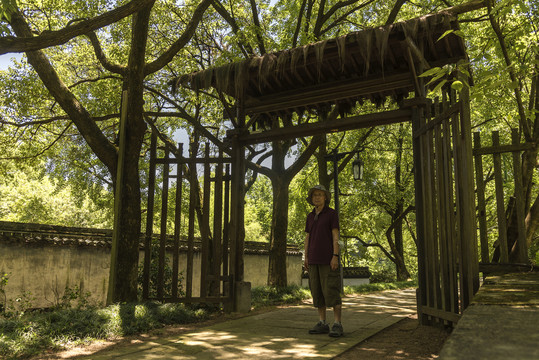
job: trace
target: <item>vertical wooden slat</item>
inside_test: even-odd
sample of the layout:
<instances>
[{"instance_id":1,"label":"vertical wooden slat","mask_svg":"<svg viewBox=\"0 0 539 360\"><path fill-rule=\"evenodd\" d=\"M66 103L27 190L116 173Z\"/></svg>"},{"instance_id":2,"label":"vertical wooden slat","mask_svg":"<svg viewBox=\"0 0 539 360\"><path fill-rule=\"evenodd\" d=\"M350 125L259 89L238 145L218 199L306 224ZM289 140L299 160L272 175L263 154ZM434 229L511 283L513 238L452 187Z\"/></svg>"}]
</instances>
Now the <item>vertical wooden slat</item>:
<instances>
[{"instance_id":1,"label":"vertical wooden slat","mask_svg":"<svg viewBox=\"0 0 539 360\"><path fill-rule=\"evenodd\" d=\"M189 207L188 230L187 248L186 281L186 298L188 299L193 296L192 290L193 286L193 263L194 241L195 219L196 193L197 190L195 185L197 180L196 160L197 146L195 142L191 142L190 147L189 172Z\"/></svg>"},{"instance_id":2,"label":"vertical wooden slat","mask_svg":"<svg viewBox=\"0 0 539 360\"><path fill-rule=\"evenodd\" d=\"M236 296L235 286L238 282L243 281L244 275L243 246L244 248L244 205L243 207L244 195L245 163L245 148L243 144L239 142L238 135L232 137L231 141L232 149L232 167L230 217L230 244L231 252L230 259L231 263L230 274L234 285L232 288L232 296L235 304ZM244 128L245 124L245 115L243 103L243 96L240 96L237 105L237 126L240 134Z\"/></svg>"},{"instance_id":3,"label":"vertical wooden slat","mask_svg":"<svg viewBox=\"0 0 539 360\"><path fill-rule=\"evenodd\" d=\"M222 257L221 252L222 242L223 216L222 212L223 202L223 163L219 162L216 166L214 180L215 178L214 187L214 213L213 236L213 259L212 274L214 279L211 291L212 295L220 295L220 281ZM223 159L223 152L219 151L219 159Z\"/></svg>"},{"instance_id":4,"label":"vertical wooden slat","mask_svg":"<svg viewBox=\"0 0 539 360\"><path fill-rule=\"evenodd\" d=\"M486 210L485 191L483 169L482 158L482 154L477 154L474 161L475 167L476 177L477 199L478 206L477 211L478 216L481 254L481 260L484 264L489 262L489 251L487 231ZM480 132L474 132L474 149L480 149L481 145Z\"/></svg>"},{"instance_id":5,"label":"vertical wooden slat","mask_svg":"<svg viewBox=\"0 0 539 360\"><path fill-rule=\"evenodd\" d=\"M224 191L224 203L223 214L224 212L223 221L223 230L222 253L222 268L223 276L227 281L226 285L223 290L225 296L230 296L231 281L228 280L229 272L229 223L230 201L230 166L228 163L225 168Z\"/></svg>"},{"instance_id":6,"label":"vertical wooden slat","mask_svg":"<svg viewBox=\"0 0 539 360\"><path fill-rule=\"evenodd\" d=\"M209 224L210 202L211 185L210 178L210 166L209 161L205 160L203 170L203 192L202 215L202 220L200 224L201 244L201 266L200 287L201 297L206 297L208 294L207 284L208 286L208 270L210 266L210 243ZM206 143L205 148L205 159L209 160L210 154L210 149L209 144Z\"/></svg>"},{"instance_id":7,"label":"vertical wooden slat","mask_svg":"<svg viewBox=\"0 0 539 360\"><path fill-rule=\"evenodd\" d=\"M520 152L512 152L515 187L516 206L517 216L517 222L518 236L516 245L517 251L517 261L524 264L528 262L526 237L525 214L525 205L523 185ZM515 146L519 144L519 134L517 129L512 129L512 144Z\"/></svg>"},{"instance_id":8,"label":"vertical wooden slat","mask_svg":"<svg viewBox=\"0 0 539 360\"><path fill-rule=\"evenodd\" d=\"M460 127L459 114L455 114L451 120L453 168L454 170L454 181L455 223L455 247L456 251L455 255L455 259L458 264L459 301L461 307L461 311L468 306L464 298L468 296L466 291L467 285L467 281L464 275L467 270L467 264L465 264L465 258L463 255L462 232L462 200L461 202L462 194L462 178L460 165L461 161L461 151L459 150L461 145L460 132ZM449 105L455 103L456 99L456 92L451 90L449 98Z\"/></svg>"},{"instance_id":9,"label":"vertical wooden slat","mask_svg":"<svg viewBox=\"0 0 539 360\"><path fill-rule=\"evenodd\" d=\"M170 150L166 146L164 156L165 162L163 168L162 202L160 234L159 251L158 265L157 284L157 295L158 299L162 300L164 296L164 274L166 251L167 224L168 210L168 201L169 179L169 169L170 167L168 161L170 157Z\"/></svg>"},{"instance_id":10,"label":"vertical wooden slat","mask_svg":"<svg viewBox=\"0 0 539 360\"><path fill-rule=\"evenodd\" d=\"M432 131L427 131L422 137L422 148L425 155L423 167L424 170L422 174L423 178L424 191L423 196L425 204L426 246L427 252L428 286L429 284L428 299L428 306L438 309L439 289L438 271L437 267L438 261L437 247L436 220L435 214L436 202L435 204L436 195L433 187L434 157L432 145Z\"/></svg>"},{"instance_id":11,"label":"vertical wooden slat","mask_svg":"<svg viewBox=\"0 0 539 360\"><path fill-rule=\"evenodd\" d=\"M174 231L173 254L172 279L172 298L178 298L178 283L179 261L179 250L181 226L182 191L182 184L183 180L182 171L182 165L183 143L178 143L178 153L176 159L176 171L177 169L176 181L175 214Z\"/></svg>"},{"instance_id":12,"label":"vertical wooden slat","mask_svg":"<svg viewBox=\"0 0 539 360\"><path fill-rule=\"evenodd\" d=\"M417 251L418 253L418 293L417 297L418 313L419 322L424 325L429 324L428 317L421 309L422 306L427 305L427 289L428 287L427 276L425 240L425 214L423 192L423 179L422 175L423 169L423 158L421 142L421 137L415 135L422 125L422 113L417 106L413 106L412 111L413 150L415 192L416 212Z\"/></svg>"},{"instance_id":13,"label":"vertical wooden slat","mask_svg":"<svg viewBox=\"0 0 539 360\"><path fill-rule=\"evenodd\" d=\"M438 202L436 209L436 213L439 225L438 229L439 233L439 250L440 262L441 292L442 309L446 311L451 311L451 306L450 291L447 290L450 288L449 279L449 267L447 232L447 218L445 213L447 198L447 191L444 173L445 168L443 143L442 134L442 127L446 124L442 123L436 126L434 134L435 140L436 181L436 191ZM439 112L439 106L440 106L437 99L434 107L436 116Z\"/></svg>"},{"instance_id":14,"label":"vertical wooden slat","mask_svg":"<svg viewBox=\"0 0 539 360\"><path fill-rule=\"evenodd\" d=\"M459 181L459 201L461 221L460 235L461 243L460 249L462 262L462 271L460 275L464 280L464 287L460 290L463 294L463 309L468 306L473 296L479 287L478 264L475 211L474 181L473 160L471 134L471 127L469 103L468 87L465 85L459 93L460 101L460 123L458 155Z\"/></svg>"},{"instance_id":15,"label":"vertical wooden slat","mask_svg":"<svg viewBox=\"0 0 539 360\"><path fill-rule=\"evenodd\" d=\"M505 212L505 207L501 160L501 154L496 151L493 155L494 174L497 211L498 233L498 240L500 252L500 261L503 263L508 263L508 258L507 227ZM493 147L499 147L500 144L498 131L493 131L491 135L492 137L492 143Z\"/></svg>"},{"instance_id":16,"label":"vertical wooden slat","mask_svg":"<svg viewBox=\"0 0 539 360\"><path fill-rule=\"evenodd\" d=\"M151 253L153 229L154 203L155 191L156 162L157 136L153 131L151 135L150 152L149 175L147 210L145 236L144 256L143 275L143 299L148 299L149 297L150 278L151 260Z\"/></svg>"},{"instance_id":17,"label":"vertical wooden slat","mask_svg":"<svg viewBox=\"0 0 539 360\"><path fill-rule=\"evenodd\" d=\"M455 313L459 313L458 281L457 256L458 252L456 236L456 220L454 194L454 182L453 173L454 165L452 160L451 136L452 132L451 127L452 121L448 118L443 127L443 152L444 176L446 187L446 194L445 215L446 219L447 249L448 264L449 286L448 290L450 294L450 304L451 312ZM444 91L442 102L444 111L450 107L448 92Z\"/></svg>"}]
</instances>

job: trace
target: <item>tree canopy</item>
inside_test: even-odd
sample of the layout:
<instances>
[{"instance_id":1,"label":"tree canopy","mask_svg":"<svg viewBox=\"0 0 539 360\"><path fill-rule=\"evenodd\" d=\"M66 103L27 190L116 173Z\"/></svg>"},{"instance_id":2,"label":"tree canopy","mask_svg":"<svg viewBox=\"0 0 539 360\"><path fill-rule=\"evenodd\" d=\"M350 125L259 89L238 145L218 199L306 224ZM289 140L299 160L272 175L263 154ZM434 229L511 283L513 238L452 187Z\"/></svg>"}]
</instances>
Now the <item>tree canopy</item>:
<instances>
[{"instance_id":1,"label":"tree canopy","mask_svg":"<svg viewBox=\"0 0 539 360\"><path fill-rule=\"evenodd\" d=\"M31 206L4 200L0 210L1 220L64 222L66 213L78 213L79 226L109 226L102 214L110 214L118 164L118 135L122 91L127 90L128 152L126 162L131 191L124 199L126 210L121 227L126 229L122 243L125 248L125 288L118 290L118 299L128 300L136 296L137 237L142 227L140 219L146 208L148 131L151 125L167 138L176 140L179 129L206 139L226 151L223 138L234 125L222 115L234 111L233 99L210 89L197 93L179 87L175 93L169 80L185 74L334 37L354 31L429 14L455 5L467 10L467 1L425 1L421 2L364 0L337 1L331 0L258 1L218 0L190 1L145 0L117 1L104 0L67 2L3 0L0 9L0 54L25 51L23 60L0 73L3 86L0 90L0 166L3 170L0 193L38 200ZM367 263L383 272L396 268L413 276L416 262L413 181L409 125L378 127L374 129L258 145L248 149L247 203L246 238L267 241L282 251L287 243L302 244L305 215L310 210L304 198L308 188L318 182L329 187L332 175L323 157L333 150L350 151L360 148L366 166L364 182L353 182L348 174L351 157L340 163L342 233L346 251L345 261L352 265ZM471 74L471 105L474 130L487 134L499 129L504 143L509 143L511 128L519 129L523 141L534 143L533 149L523 153L523 177L526 196L527 236L532 259L538 247L539 201L537 162L539 91L539 8L535 1L511 0L487 1L459 15L460 29L469 54ZM73 194L56 220L38 216L50 198L24 185L37 181L61 194ZM376 105L386 107L394 105L366 103L355 112L376 111ZM270 282L281 286L287 277L276 273ZM315 112L290 121L318 120ZM273 267L282 270L282 258L275 260ZM440 77L454 70L449 67L439 70ZM393 249L404 258L400 266ZM509 168L507 178L514 177ZM493 215L490 223L496 227Z\"/></svg>"}]
</instances>

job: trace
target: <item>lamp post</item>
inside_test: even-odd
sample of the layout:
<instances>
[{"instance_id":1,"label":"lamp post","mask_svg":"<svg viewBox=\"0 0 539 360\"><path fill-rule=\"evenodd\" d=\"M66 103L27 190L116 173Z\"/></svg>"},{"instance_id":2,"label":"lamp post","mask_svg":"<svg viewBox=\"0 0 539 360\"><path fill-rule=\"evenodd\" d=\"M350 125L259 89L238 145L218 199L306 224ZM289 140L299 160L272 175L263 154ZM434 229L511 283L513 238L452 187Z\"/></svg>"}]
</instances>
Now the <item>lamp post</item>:
<instances>
[{"instance_id":1,"label":"lamp post","mask_svg":"<svg viewBox=\"0 0 539 360\"><path fill-rule=\"evenodd\" d=\"M340 218L339 185L338 182L338 164L339 160L345 156L350 154L357 153L357 157L352 164L352 168L353 176L355 180L362 180L363 176L363 172L364 164L359 156L359 152L364 149L355 150L357 151L338 153L336 147L332 152L325 157L326 161L333 161L334 193L334 198L335 210L337 213L339 220ZM343 292L343 266L342 262L340 267L341 287L341 292Z\"/></svg>"}]
</instances>

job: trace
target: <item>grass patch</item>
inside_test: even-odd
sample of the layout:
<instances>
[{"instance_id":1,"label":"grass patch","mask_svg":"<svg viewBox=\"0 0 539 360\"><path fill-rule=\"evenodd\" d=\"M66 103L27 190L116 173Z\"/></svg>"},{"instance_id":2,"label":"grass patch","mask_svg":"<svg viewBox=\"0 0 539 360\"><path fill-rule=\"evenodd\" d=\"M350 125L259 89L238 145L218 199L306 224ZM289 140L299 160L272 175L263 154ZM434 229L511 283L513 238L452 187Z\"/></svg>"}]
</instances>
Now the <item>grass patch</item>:
<instances>
[{"instance_id":1,"label":"grass patch","mask_svg":"<svg viewBox=\"0 0 539 360\"><path fill-rule=\"evenodd\" d=\"M404 289L411 288L416 288L418 285L417 280L413 280L409 281L405 281L386 283L374 283L366 284L355 286L344 286L344 295L363 294L370 293L379 291Z\"/></svg>"},{"instance_id":2,"label":"grass patch","mask_svg":"<svg viewBox=\"0 0 539 360\"><path fill-rule=\"evenodd\" d=\"M252 308L256 310L267 306L287 304L296 304L311 297L310 292L308 289L297 286L290 286L279 288L267 286L253 287L251 291Z\"/></svg>"},{"instance_id":3,"label":"grass patch","mask_svg":"<svg viewBox=\"0 0 539 360\"><path fill-rule=\"evenodd\" d=\"M161 304L149 302L140 304L119 304L99 309L61 309L45 312L28 312L18 316L0 317L0 357L7 359L19 359L37 355L47 350L60 350L72 346L91 342L91 341L141 333L167 325L191 323L207 319L210 313L202 309L192 309L182 304Z\"/></svg>"},{"instance_id":4,"label":"grass patch","mask_svg":"<svg viewBox=\"0 0 539 360\"><path fill-rule=\"evenodd\" d=\"M142 333L168 325L192 323L208 319L212 313L202 308L194 308L181 304L161 304L153 302L146 303L118 304L102 308L61 308L50 311L21 313L8 316L0 316L0 359L21 359L38 355L46 351L56 351L98 340ZM253 310L275 305L297 304L311 297L308 289L297 286L291 286L280 288L263 286L252 288L251 294ZM346 295L370 293L378 291L403 289L417 286L417 280L408 282L378 283L349 287L344 289Z\"/></svg>"}]
</instances>

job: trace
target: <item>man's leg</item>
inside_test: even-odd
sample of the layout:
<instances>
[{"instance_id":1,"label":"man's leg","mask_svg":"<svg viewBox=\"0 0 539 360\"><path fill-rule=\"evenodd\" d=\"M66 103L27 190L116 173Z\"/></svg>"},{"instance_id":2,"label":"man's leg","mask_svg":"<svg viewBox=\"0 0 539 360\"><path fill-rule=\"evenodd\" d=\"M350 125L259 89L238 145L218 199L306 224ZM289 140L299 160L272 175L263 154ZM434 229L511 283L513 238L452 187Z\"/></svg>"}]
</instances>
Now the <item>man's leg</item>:
<instances>
[{"instance_id":1,"label":"man's leg","mask_svg":"<svg viewBox=\"0 0 539 360\"><path fill-rule=\"evenodd\" d=\"M326 308L325 306L323 307L319 307L317 308L319 316L319 320L325 322L326 318Z\"/></svg>"},{"instance_id":2,"label":"man's leg","mask_svg":"<svg viewBox=\"0 0 539 360\"><path fill-rule=\"evenodd\" d=\"M334 322L340 323L341 322L342 306L343 305L336 305L334 308Z\"/></svg>"}]
</instances>

